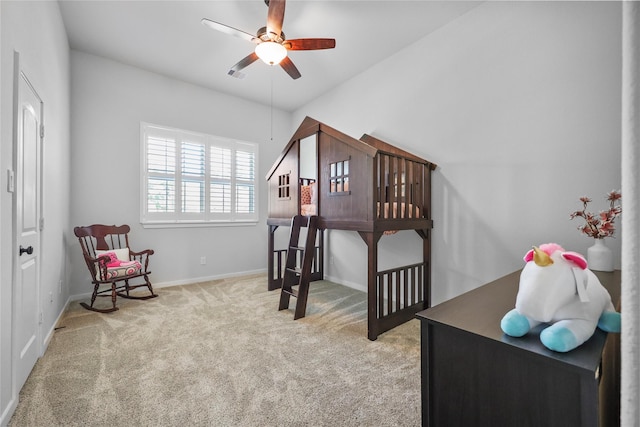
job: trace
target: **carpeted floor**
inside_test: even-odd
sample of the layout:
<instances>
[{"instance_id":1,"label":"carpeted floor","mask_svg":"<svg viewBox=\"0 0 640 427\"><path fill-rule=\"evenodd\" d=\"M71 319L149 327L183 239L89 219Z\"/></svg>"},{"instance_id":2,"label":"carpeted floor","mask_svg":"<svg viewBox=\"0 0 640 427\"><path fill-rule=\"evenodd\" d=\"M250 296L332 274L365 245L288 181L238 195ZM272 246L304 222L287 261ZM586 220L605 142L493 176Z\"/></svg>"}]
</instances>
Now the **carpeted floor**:
<instances>
[{"instance_id":1,"label":"carpeted floor","mask_svg":"<svg viewBox=\"0 0 640 427\"><path fill-rule=\"evenodd\" d=\"M110 314L91 313L73 302L61 322L44 356L39 360L20 394L20 401L9 426L389 426L420 426L420 369L419 322L415 319L382 335L374 343L366 338L366 294L325 281L312 283L306 318L293 321L294 298L289 311L277 311L279 291L266 292L266 275L256 275L159 289L157 298L145 301L118 299L120 310ZM104 297L98 303L107 305L111 301Z\"/></svg>"}]
</instances>

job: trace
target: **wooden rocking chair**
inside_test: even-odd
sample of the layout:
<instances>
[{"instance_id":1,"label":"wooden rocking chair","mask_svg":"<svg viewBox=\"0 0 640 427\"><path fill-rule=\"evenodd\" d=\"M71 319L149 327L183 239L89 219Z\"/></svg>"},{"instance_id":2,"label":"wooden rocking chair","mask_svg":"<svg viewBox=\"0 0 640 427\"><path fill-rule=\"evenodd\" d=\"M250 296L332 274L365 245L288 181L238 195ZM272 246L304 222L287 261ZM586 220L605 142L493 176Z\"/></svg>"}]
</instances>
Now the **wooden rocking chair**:
<instances>
[{"instance_id":1,"label":"wooden rocking chair","mask_svg":"<svg viewBox=\"0 0 640 427\"><path fill-rule=\"evenodd\" d=\"M138 252L130 251L128 237L130 229L128 225L115 226L111 225L94 224L90 226L74 227L74 233L80 243L86 265L91 276L94 287L90 305L83 302L79 303L84 307L89 310L105 313L117 311L116 300L117 296L134 299L148 299L157 297L147 276L152 272L148 270L149 256L154 254L154 250L148 249ZM110 296L112 300L112 307L102 309L94 307L94 303L97 296ZM139 287L147 287L151 295L138 296L129 293ZM145 282L132 285L129 281L140 277ZM101 285L110 285L109 288L99 289Z\"/></svg>"}]
</instances>

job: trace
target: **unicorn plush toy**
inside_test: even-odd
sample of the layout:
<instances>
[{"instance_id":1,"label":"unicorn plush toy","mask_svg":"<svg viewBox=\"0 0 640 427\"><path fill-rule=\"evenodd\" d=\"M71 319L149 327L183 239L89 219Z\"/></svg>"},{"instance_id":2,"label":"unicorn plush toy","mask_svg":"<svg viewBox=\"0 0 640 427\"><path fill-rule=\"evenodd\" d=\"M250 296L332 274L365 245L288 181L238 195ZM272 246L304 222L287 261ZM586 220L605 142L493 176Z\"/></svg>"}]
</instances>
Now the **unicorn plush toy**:
<instances>
[{"instance_id":1,"label":"unicorn plush toy","mask_svg":"<svg viewBox=\"0 0 640 427\"><path fill-rule=\"evenodd\" d=\"M515 337L524 336L532 328L542 323L551 324L540 332L540 340L549 349L559 352L567 352L579 346L590 338L597 327L607 332L620 332L621 321L620 314L616 312L609 294L592 271L587 268L587 262L583 256L574 252L568 252L554 242L532 248L524 257L526 264L521 273L515 307L504 316L501 322L501 328L505 334Z\"/></svg>"}]
</instances>

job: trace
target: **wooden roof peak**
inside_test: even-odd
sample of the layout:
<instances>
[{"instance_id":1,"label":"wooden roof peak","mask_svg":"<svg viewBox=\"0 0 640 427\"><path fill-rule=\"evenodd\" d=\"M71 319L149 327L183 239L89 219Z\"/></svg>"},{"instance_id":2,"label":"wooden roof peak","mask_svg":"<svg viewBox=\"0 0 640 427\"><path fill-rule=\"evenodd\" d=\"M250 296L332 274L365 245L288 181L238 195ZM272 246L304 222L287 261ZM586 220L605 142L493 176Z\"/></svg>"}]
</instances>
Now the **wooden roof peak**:
<instances>
[{"instance_id":1,"label":"wooden roof peak","mask_svg":"<svg viewBox=\"0 0 640 427\"><path fill-rule=\"evenodd\" d=\"M436 169L436 165L430 162L372 136L365 134L359 139L356 139L320 122L320 121L307 116L303 120L266 175L267 181L271 177L294 143L299 140L312 135L320 131L333 137L348 145L373 157L380 151L390 154L398 155L426 165L432 169Z\"/></svg>"}]
</instances>

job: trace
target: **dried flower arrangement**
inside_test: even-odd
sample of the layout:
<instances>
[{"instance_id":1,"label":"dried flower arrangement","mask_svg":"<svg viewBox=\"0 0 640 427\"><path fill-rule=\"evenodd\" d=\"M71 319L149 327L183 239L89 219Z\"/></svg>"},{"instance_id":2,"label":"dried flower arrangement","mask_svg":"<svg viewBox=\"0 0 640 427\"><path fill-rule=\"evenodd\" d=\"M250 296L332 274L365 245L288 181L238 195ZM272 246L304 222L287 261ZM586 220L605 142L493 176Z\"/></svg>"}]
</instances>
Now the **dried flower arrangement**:
<instances>
[{"instance_id":1,"label":"dried flower arrangement","mask_svg":"<svg viewBox=\"0 0 640 427\"><path fill-rule=\"evenodd\" d=\"M578 230L590 237L600 239L613 236L615 230L614 221L621 213L621 207L618 201L621 199L621 193L614 190L608 193L607 200L610 204L609 209L600 212L596 215L586 211L588 203L593 200L585 196L579 199L583 204L583 209L572 213L570 219L581 217L585 219L585 224L578 227Z\"/></svg>"}]
</instances>

